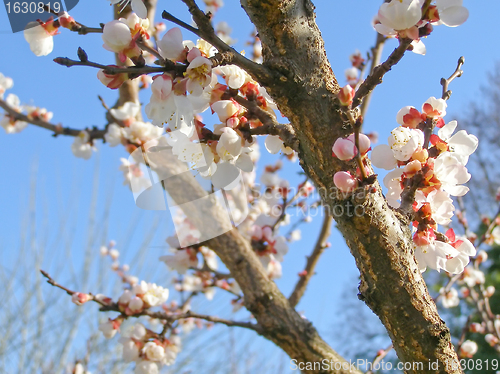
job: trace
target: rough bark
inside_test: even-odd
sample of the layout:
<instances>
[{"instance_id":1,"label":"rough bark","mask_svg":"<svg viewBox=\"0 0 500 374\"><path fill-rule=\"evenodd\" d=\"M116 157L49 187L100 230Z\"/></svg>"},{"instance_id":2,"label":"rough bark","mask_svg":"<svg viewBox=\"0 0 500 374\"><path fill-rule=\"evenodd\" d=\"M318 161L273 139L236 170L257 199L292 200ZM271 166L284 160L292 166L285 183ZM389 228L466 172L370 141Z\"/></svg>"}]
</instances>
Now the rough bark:
<instances>
[{"instance_id":1,"label":"rough bark","mask_svg":"<svg viewBox=\"0 0 500 374\"><path fill-rule=\"evenodd\" d=\"M243 291L246 308L252 313L262 329L261 335L272 341L298 363L319 363L328 361L328 366L338 368L331 370L323 369L303 371L307 373L360 373L326 344L309 321L301 317L289 303L287 299L280 291L274 282L270 280L252 248L250 242L241 235L237 229L233 229L203 244L214 250L228 268ZM180 162L168 149L160 152L148 153L148 161L158 173L164 182L164 187L175 202L180 205L196 200L197 209L190 209L188 205L184 205L184 212L195 226L209 232L220 228L230 228L225 209L199 185L184 163ZM207 200L200 204L201 199Z\"/></svg>"},{"instance_id":2,"label":"rough bark","mask_svg":"<svg viewBox=\"0 0 500 374\"><path fill-rule=\"evenodd\" d=\"M341 207L346 211L349 206L358 206L359 216L352 214L335 215L336 221L356 261L361 277L359 295L380 319L386 328L392 340L399 359L403 362L423 362L423 368L407 370L408 373L460 373L457 356L451 343L449 330L439 316L415 261L408 222L388 207L378 184L374 184L377 192L364 194L358 193L342 201L334 191L333 176L336 171L352 169L354 165L332 158L331 147L336 138L353 132L349 123L344 119L335 95L339 88L327 58L321 34L315 22L314 7L309 0L241 0L241 4L256 27L263 45L264 64L280 79L262 82L277 104L280 110L291 122L299 141L299 157L303 168L319 189L325 204L334 212L339 212ZM439 370L429 367L429 362L439 362Z\"/></svg>"},{"instance_id":3,"label":"rough bark","mask_svg":"<svg viewBox=\"0 0 500 374\"><path fill-rule=\"evenodd\" d=\"M148 164L157 172L159 180L163 180L163 187L177 205L184 207L183 211L197 228L209 233L220 230L224 231L224 234L212 239L204 244L214 250L230 271L242 290L246 307L253 315L261 327L262 335L284 350L298 364L329 362L327 366L338 369L328 370L324 365L320 369L303 371L312 374L333 373L337 374L360 373L324 342L311 322L301 317L289 303L273 281L268 278L249 241L242 236L237 229L232 229L227 218L227 211L201 187L185 164L181 162L173 155L163 138L159 145L165 147L161 152L147 152L145 157ZM124 83L119 90L119 99L115 106L122 106L126 101L138 102L138 80L132 80ZM147 5L150 19L154 19L156 0L148 0ZM115 6L115 18L126 17L126 13L118 13ZM193 200L197 209L191 209Z\"/></svg>"}]
</instances>

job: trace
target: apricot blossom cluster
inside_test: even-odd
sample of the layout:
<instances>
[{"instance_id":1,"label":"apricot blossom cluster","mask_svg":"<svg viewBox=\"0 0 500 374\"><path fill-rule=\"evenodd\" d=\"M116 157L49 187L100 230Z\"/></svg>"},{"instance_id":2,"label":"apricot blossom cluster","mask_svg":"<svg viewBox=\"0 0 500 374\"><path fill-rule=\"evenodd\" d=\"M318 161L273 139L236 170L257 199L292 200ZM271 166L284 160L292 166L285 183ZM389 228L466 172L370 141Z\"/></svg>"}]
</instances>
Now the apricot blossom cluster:
<instances>
[{"instance_id":1,"label":"apricot blossom cluster","mask_svg":"<svg viewBox=\"0 0 500 374\"><path fill-rule=\"evenodd\" d=\"M388 189L387 202L394 208L400 207L402 201L406 202L413 197L413 239L415 246L415 255L422 271L429 267L438 271L442 269L453 274L461 273L469 261L469 256L475 255L475 249L468 239L456 236L451 228L443 235L437 233L438 224L446 226L450 223L455 209L451 196L464 196L469 188L462 185L470 179L466 166L469 156L477 149L478 139L464 130L454 133L457 126L457 121L444 122L443 118L446 114L446 100L431 97L423 104L421 112L410 106L402 108L397 115L397 122L401 125L392 131L388 139L388 145L379 145L372 152L371 158L373 165L390 171L383 180ZM437 134L432 134L434 127L439 129Z\"/></svg>"}]
</instances>

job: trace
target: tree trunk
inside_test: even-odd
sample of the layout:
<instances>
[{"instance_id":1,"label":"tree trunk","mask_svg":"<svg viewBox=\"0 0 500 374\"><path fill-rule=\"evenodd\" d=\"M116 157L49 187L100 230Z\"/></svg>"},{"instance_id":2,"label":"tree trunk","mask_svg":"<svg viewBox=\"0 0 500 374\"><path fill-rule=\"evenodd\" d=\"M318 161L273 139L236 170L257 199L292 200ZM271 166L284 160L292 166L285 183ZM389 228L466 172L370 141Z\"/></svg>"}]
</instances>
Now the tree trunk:
<instances>
[{"instance_id":1,"label":"tree trunk","mask_svg":"<svg viewBox=\"0 0 500 374\"><path fill-rule=\"evenodd\" d=\"M290 120L299 142L299 159L304 170L318 188L324 203L333 215L355 259L361 278L359 297L377 314L389 333L398 356L402 362L411 363L421 362L423 367L416 367L405 371L409 373L461 373L457 356L451 343L449 330L439 316L415 260L409 222L390 208L383 197L380 186L375 182L376 192L357 193L344 199L337 195L332 176L338 171L355 169L353 161L346 163L332 157L331 147L336 139L354 132L351 125L343 115L336 96L339 88L326 55L321 34L315 22L314 6L309 0L241 0L241 4L256 27L263 46L264 65L278 78L261 82L276 102L281 112ZM436 363L440 367L436 370L428 363Z\"/></svg>"}]
</instances>

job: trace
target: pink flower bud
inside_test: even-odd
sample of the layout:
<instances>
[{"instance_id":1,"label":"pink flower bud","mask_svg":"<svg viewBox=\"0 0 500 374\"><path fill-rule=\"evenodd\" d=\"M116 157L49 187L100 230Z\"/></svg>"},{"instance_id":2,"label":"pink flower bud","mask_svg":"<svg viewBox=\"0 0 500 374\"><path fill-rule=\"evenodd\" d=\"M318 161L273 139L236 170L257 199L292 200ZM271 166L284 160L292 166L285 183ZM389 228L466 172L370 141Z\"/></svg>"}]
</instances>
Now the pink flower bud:
<instances>
[{"instance_id":1,"label":"pink flower bud","mask_svg":"<svg viewBox=\"0 0 500 374\"><path fill-rule=\"evenodd\" d=\"M415 160L410 162L406 165L405 165L404 169L403 169L405 173L409 174L413 174L422 169L422 165L420 161Z\"/></svg>"},{"instance_id":2,"label":"pink flower bud","mask_svg":"<svg viewBox=\"0 0 500 374\"><path fill-rule=\"evenodd\" d=\"M463 297L465 298L469 296L470 294L470 292L468 288L464 286L460 288L460 292L462 296Z\"/></svg>"},{"instance_id":3,"label":"pink flower bud","mask_svg":"<svg viewBox=\"0 0 500 374\"><path fill-rule=\"evenodd\" d=\"M76 25L76 22L73 17L71 17L66 11L59 13L58 18L60 25L65 28L72 30Z\"/></svg>"},{"instance_id":4,"label":"pink flower bud","mask_svg":"<svg viewBox=\"0 0 500 374\"><path fill-rule=\"evenodd\" d=\"M337 94L340 101L341 105L346 106L348 106L352 104L353 99L355 95L355 91L354 90L350 85L347 85L342 88L341 89L338 94Z\"/></svg>"},{"instance_id":5,"label":"pink flower bud","mask_svg":"<svg viewBox=\"0 0 500 374\"><path fill-rule=\"evenodd\" d=\"M269 241L273 241L273 233L271 227L267 226L266 226L262 228L262 235L264 240Z\"/></svg>"},{"instance_id":6,"label":"pink flower bud","mask_svg":"<svg viewBox=\"0 0 500 374\"><path fill-rule=\"evenodd\" d=\"M83 305L83 304L92 299L93 298L89 295L84 293L76 292L72 295L72 302L79 306Z\"/></svg>"},{"instance_id":7,"label":"pink flower bud","mask_svg":"<svg viewBox=\"0 0 500 374\"><path fill-rule=\"evenodd\" d=\"M110 298L102 294L98 294L93 298L99 302L104 305L106 305L108 306L113 304L113 300Z\"/></svg>"},{"instance_id":8,"label":"pink flower bud","mask_svg":"<svg viewBox=\"0 0 500 374\"><path fill-rule=\"evenodd\" d=\"M226 125L231 128L235 129L237 125L238 126L240 122L238 118L236 117L231 117L226 121Z\"/></svg>"},{"instance_id":9,"label":"pink flower bud","mask_svg":"<svg viewBox=\"0 0 500 374\"><path fill-rule=\"evenodd\" d=\"M156 31L158 32L162 32L166 30L166 26L165 23L161 22L159 22L154 25Z\"/></svg>"},{"instance_id":10,"label":"pink flower bud","mask_svg":"<svg viewBox=\"0 0 500 374\"><path fill-rule=\"evenodd\" d=\"M232 100L219 100L211 105L212 111L217 113L220 121L224 123L230 118L235 116L239 113L240 107L236 101Z\"/></svg>"},{"instance_id":11,"label":"pink flower bud","mask_svg":"<svg viewBox=\"0 0 500 374\"><path fill-rule=\"evenodd\" d=\"M471 332L479 333L483 333L484 332L484 328L480 323L472 322L469 327Z\"/></svg>"},{"instance_id":12,"label":"pink flower bud","mask_svg":"<svg viewBox=\"0 0 500 374\"><path fill-rule=\"evenodd\" d=\"M360 133L359 136L359 148L361 155L365 155L371 148L371 143L370 139L367 135ZM355 145L355 134L350 134L347 139L351 140Z\"/></svg>"},{"instance_id":13,"label":"pink flower bud","mask_svg":"<svg viewBox=\"0 0 500 374\"><path fill-rule=\"evenodd\" d=\"M351 192L357 187L358 183L356 179L348 172L344 171L341 171L334 174L333 180L336 187L340 190L344 192Z\"/></svg>"},{"instance_id":14,"label":"pink flower bud","mask_svg":"<svg viewBox=\"0 0 500 374\"><path fill-rule=\"evenodd\" d=\"M335 142L332 148L333 156L338 158L343 161L352 159L356 156L357 152L354 142L347 138L338 138Z\"/></svg>"}]
</instances>

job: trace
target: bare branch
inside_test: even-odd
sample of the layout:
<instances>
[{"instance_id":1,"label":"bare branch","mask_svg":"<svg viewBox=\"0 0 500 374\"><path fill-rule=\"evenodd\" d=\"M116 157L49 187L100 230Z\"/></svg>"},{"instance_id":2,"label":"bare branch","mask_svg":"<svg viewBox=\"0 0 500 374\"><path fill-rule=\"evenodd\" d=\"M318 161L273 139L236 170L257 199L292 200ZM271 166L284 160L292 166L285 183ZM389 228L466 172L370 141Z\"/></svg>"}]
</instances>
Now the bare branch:
<instances>
[{"instance_id":1,"label":"bare branch","mask_svg":"<svg viewBox=\"0 0 500 374\"><path fill-rule=\"evenodd\" d=\"M253 330L257 332L258 334L262 334L262 327L259 325L254 323L228 320L212 316L194 313L189 311L184 314L174 315L168 316L169 320L174 320L190 318L195 318L204 320L216 323L223 324L230 327L240 327Z\"/></svg>"},{"instance_id":2,"label":"bare branch","mask_svg":"<svg viewBox=\"0 0 500 374\"><path fill-rule=\"evenodd\" d=\"M411 39L399 39L399 45L391 54L386 61L374 68L372 74L369 75L361 85L357 91L353 100L352 107L354 108L360 105L361 101L368 95L372 92L375 87L381 83L384 75L395 65L401 60L410 45L412 41Z\"/></svg>"},{"instance_id":3,"label":"bare branch","mask_svg":"<svg viewBox=\"0 0 500 374\"><path fill-rule=\"evenodd\" d=\"M458 61L456 70L453 73L448 79L442 78L440 83L441 83L443 89L442 90L442 99L447 100L449 99L452 93L452 91L448 89L449 84L456 78L462 76L463 72L464 71L460 68L464 65L465 60L463 56L461 56Z\"/></svg>"},{"instance_id":4,"label":"bare branch","mask_svg":"<svg viewBox=\"0 0 500 374\"><path fill-rule=\"evenodd\" d=\"M4 109L8 114L8 115L16 120L23 121L48 130L54 132L53 136L63 135L70 136L74 137L79 135L82 130L67 127L63 127L60 125L55 125L46 121L42 120L38 118L33 118L24 114L20 113L16 111L7 104L4 100L0 99L0 107ZM90 139L103 139L106 132L106 130L94 128L85 130L89 132Z\"/></svg>"},{"instance_id":5,"label":"bare branch","mask_svg":"<svg viewBox=\"0 0 500 374\"><path fill-rule=\"evenodd\" d=\"M377 33L375 45L371 50L371 62L370 71L369 75L373 73L375 69L380 63L381 58L384 45L387 38L383 34ZM360 110L361 112L360 116L363 118L366 116L367 109L368 109L372 94L373 91L369 91L361 102Z\"/></svg>"},{"instance_id":6,"label":"bare branch","mask_svg":"<svg viewBox=\"0 0 500 374\"><path fill-rule=\"evenodd\" d=\"M313 250L309 257L307 258L307 262L304 270L292 293L288 299L291 306L295 308L304 294L308 284L314 274L314 270L318 262L321 255L324 251L326 247L326 242L331 232L332 216L326 214L326 210L323 211L325 215L320 233Z\"/></svg>"},{"instance_id":7,"label":"bare branch","mask_svg":"<svg viewBox=\"0 0 500 374\"><path fill-rule=\"evenodd\" d=\"M378 352L377 351L377 355L374 359L371 366L373 368L378 366L378 365L387 355L393 348L393 346L392 344L385 349ZM373 370L369 370L364 374L373 374Z\"/></svg>"},{"instance_id":8,"label":"bare branch","mask_svg":"<svg viewBox=\"0 0 500 374\"><path fill-rule=\"evenodd\" d=\"M125 318L136 318L142 316L149 316L149 317L166 321L170 323L177 320L191 318L203 319L210 322L223 324L230 327L240 327L253 330L262 335L262 328L260 325L249 322L244 322L228 320L212 316L194 313L190 311L180 314L172 314L165 312L156 312L146 309L139 313L131 315L124 314L119 308L118 303L106 304L95 298L92 294L87 294L91 296L91 300L101 305L100 311L112 311L120 313ZM74 295L76 292L69 289L59 284L45 271L41 270L42 275L47 279L47 283L63 290L70 296Z\"/></svg>"},{"instance_id":9,"label":"bare branch","mask_svg":"<svg viewBox=\"0 0 500 374\"><path fill-rule=\"evenodd\" d=\"M149 67L151 66L137 67L133 66L127 67L118 67L96 63L89 61L78 61L67 58L62 57L54 58L54 62L67 67L80 66L88 66L103 69L105 73L110 74L117 74L124 73L132 75L136 77L143 74L154 73L162 73L168 70L163 67Z\"/></svg>"}]
</instances>

